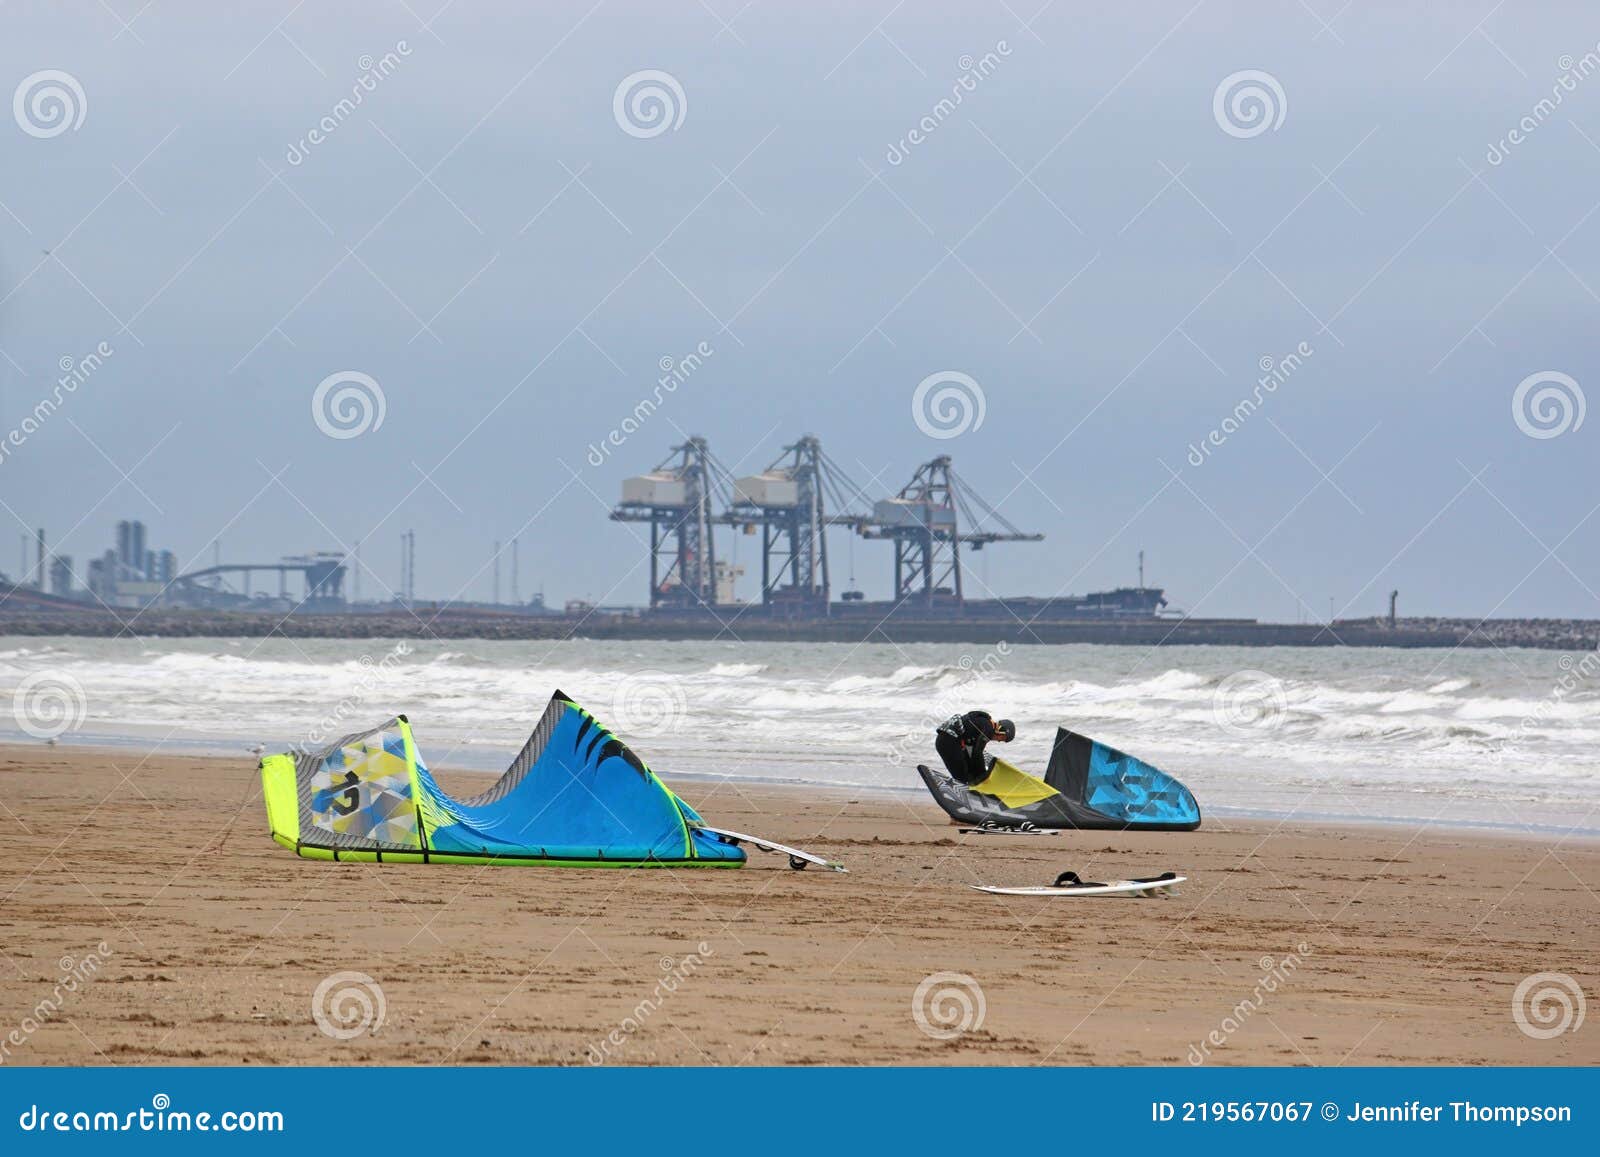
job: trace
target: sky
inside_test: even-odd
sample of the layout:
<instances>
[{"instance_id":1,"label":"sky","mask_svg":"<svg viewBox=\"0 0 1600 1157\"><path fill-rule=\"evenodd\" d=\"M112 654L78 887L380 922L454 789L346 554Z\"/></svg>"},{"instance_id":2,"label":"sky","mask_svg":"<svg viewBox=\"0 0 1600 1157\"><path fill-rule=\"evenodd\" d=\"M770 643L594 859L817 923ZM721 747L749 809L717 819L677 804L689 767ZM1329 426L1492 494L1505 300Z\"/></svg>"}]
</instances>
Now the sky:
<instances>
[{"instance_id":1,"label":"sky","mask_svg":"<svg viewBox=\"0 0 1600 1157\"><path fill-rule=\"evenodd\" d=\"M968 594L1069 594L1133 584L1143 549L1149 582L1191 613L1290 621L1382 613L1394 588L1404 615L1600 617L1600 494L1593 482L1600 417L1584 421L1600 307L1600 16L1585 4L1104 3L502 3L85 2L0 4L0 227L0 481L0 569L17 574L21 536L40 526L81 571L129 517L187 566L239 561L362 545L364 598L398 588L401 532L416 531L418 597L488 599L493 542L519 539L521 593L637 604L647 598L642 528L607 520L622 483L696 433L735 474L755 471L806 432L874 496L892 493L937 454L1038 542L995 546L972 561ZM892 548L855 543L855 584L873 598L889 593ZM846 541L836 532L834 588L849 586ZM691 365L667 391L661 367Z\"/></svg>"}]
</instances>

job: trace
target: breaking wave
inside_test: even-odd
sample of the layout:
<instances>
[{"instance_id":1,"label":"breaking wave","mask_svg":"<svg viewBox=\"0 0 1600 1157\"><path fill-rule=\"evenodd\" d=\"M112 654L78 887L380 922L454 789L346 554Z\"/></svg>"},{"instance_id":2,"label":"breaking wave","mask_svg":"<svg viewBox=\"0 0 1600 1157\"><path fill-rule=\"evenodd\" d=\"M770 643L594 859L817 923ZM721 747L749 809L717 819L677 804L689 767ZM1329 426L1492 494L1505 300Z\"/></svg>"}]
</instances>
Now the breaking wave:
<instances>
[{"instance_id":1,"label":"breaking wave","mask_svg":"<svg viewBox=\"0 0 1600 1157\"><path fill-rule=\"evenodd\" d=\"M930 757L933 727L954 712L979 707L1016 720L1020 737L1008 757L1025 766L1043 765L1056 724L1066 724L1169 767L1212 804L1243 806L1313 787L1353 795L1449 790L1499 807L1593 799L1597 775L1592 754L1600 737L1600 687L1578 681L1556 653L1311 650L1188 647L1172 651L1111 647L1014 647L997 653L978 646L472 641L469 647L410 641L409 652L386 664L394 640L26 640L0 644L0 697L41 669L68 674L84 688L88 709L84 733L111 739L171 734L217 743L296 743L334 703L353 700L374 720L404 710L433 750L452 746L464 763L492 767L514 750L555 686L571 692L601 717L637 678L669 678L685 702L684 727L651 741L642 754L660 771L905 788L911 764ZM1248 729L1220 725L1218 705L1243 674L1269 688L1267 715Z\"/></svg>"}]
</instances>

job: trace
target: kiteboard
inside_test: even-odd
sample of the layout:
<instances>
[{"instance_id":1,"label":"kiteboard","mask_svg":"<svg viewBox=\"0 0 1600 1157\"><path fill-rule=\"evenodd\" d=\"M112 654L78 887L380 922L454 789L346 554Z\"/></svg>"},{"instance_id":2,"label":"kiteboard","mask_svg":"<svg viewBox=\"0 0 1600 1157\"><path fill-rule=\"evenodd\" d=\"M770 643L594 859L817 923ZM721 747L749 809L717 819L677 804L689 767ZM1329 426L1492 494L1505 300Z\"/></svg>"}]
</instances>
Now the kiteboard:
<instances>
[{"instance_id":1,"label":"kiteboard","mask_svg":"<svg viewBox=\"0 0 1600 1157\"><path fill-rule=\"evenodd\" d=\"M969 885L975 889L990 894L1014 896L1105 896L1109 895L1166 896L1175 894L1176 885L1186 882L1187 877L1168 872L1156 877L1104 882L1083 881L1073 872L1068 871L1061 874L1052 886L1008 887Z\"/></svg>"},{"instance_id":2,"label":"kiteboard","mask_svg":"<svg viewBox=\"0 0 1600 1157\"><path fill-rule=\"evenodd\" d=\"M1031 825L1019 826L1006 826L995 824L986 824L978 827L962 827L957 830L962 834L1009 835L1029 836L1060 835L1060 829L1043 829Z\"/></svg>"},{"instance_id":3,"label":"kiteboard","mask_svg":"<svg viewBox=\"0 0 1600 1157\"><path fill-rule=\"evenodd\" d=\"M747 842L764 851L788 854L790 867L796 870L803 870L810 863L841 873L848 872L844 866L813 854L779 843L746 834L699 825L698 830L714 835L735 846L742 842Z\"/></svg>"}]
</instances>

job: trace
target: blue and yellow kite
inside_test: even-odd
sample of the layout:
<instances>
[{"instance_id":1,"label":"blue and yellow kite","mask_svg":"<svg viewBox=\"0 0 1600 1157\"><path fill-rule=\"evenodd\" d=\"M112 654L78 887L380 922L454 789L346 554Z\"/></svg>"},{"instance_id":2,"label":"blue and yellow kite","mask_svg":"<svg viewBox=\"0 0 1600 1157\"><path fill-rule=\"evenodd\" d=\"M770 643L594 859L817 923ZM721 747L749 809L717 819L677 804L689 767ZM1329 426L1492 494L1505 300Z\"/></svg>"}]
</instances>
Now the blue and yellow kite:
<instances>
[{"instance_id":1,"label":"blue and yellow kite","mask_svg":"<svg viewBox=\"0 0 1600 1157\"><path fill-rule=\"evenodd\" d=\"M518 864L597 867L739 867L746 861L744 850L704 828L700 815L676 796L624 743L575 702L557 690L534 731L507 771L487 791L468 799L454 800L439 786L419 756L408 719L403 714L317 751L267 755L260 768L273 839L304 858L365 863Z\"/></svg>"}]
</instances>

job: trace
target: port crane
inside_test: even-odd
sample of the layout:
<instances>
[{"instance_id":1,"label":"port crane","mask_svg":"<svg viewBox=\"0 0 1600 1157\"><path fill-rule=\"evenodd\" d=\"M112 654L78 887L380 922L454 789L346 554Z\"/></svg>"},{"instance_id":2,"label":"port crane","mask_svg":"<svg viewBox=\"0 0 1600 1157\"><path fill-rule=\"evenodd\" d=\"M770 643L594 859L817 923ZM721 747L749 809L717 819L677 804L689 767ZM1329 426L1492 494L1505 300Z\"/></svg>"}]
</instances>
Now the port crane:
<instances>
[{"instance_id":1,"label":"port crane","mask_svg":"<svg viewBox=\"0 0 1600 1157\"><path fill-rule=\"evenodd\" d=\"M859 486L824 452L819 439L809 433L787 447L763 472L735 480L730 506L720 521L739 527L747 534L761 533L761 602L767 611L798 617L828 616L832 604L826 527L843 525L858 533L867 520L865 498Z\"/></svg>"},{"instance_id":2,"label":"port crane","mask_svg":"<svg viewBox=\"0 0 1600 1157\"><path fill-rule=\"evenodd\" d=\"M965 596L962 572L962 547L976 551L991 543L1041 541L1044 535L1024 532L1004 517L956 473L947 454L922 464L896 496L872 502L811 434L788 445L762 472L736 478L714 457L704 437L691 436L646 474L623 479L621 500L609 515L613 521L649 523L650 601L651 610L712 610L733 603L728 569L719 567L714 540L718 525L761 536L761 604L765 613L800 618L824 617L833 613L826 529L843 526L862 539L894 541L894 606L963 606Z\"/></svg>"},{"instance_id":3,"label":"port crane","mask_svg":"<svg viewBox=\"0 0 1600 1157\"><path fill-rule=\"evenodd\" d=\"M696 435L672 449L670 454L649 473L624 479L621 502L609 513L612 521L649 523L650 608L688 609L717 607L719 600L713 527L719 520L712 507L728 505L730 491L728 471L712 456L705 438Z\"/></svg>"},{"instance_id":4,"label":"port crane","mask_svg":"<svg viewBox=\"0 0 1600 1157\"><path fill-rule=\"evenodd\" d=\"M931 610L940 599L950 599L957 608L964 603L961 554L963 544L975 552L994 542L1041 542L1043 534L1023 532L974 491L953 469L949 455L941 455L919 466L911 480L894 497L876 502L871 517L862 524L860 532L866 539L891 539L894 543L894 604L918 603Z\"/></svg>"}]
</instances>

